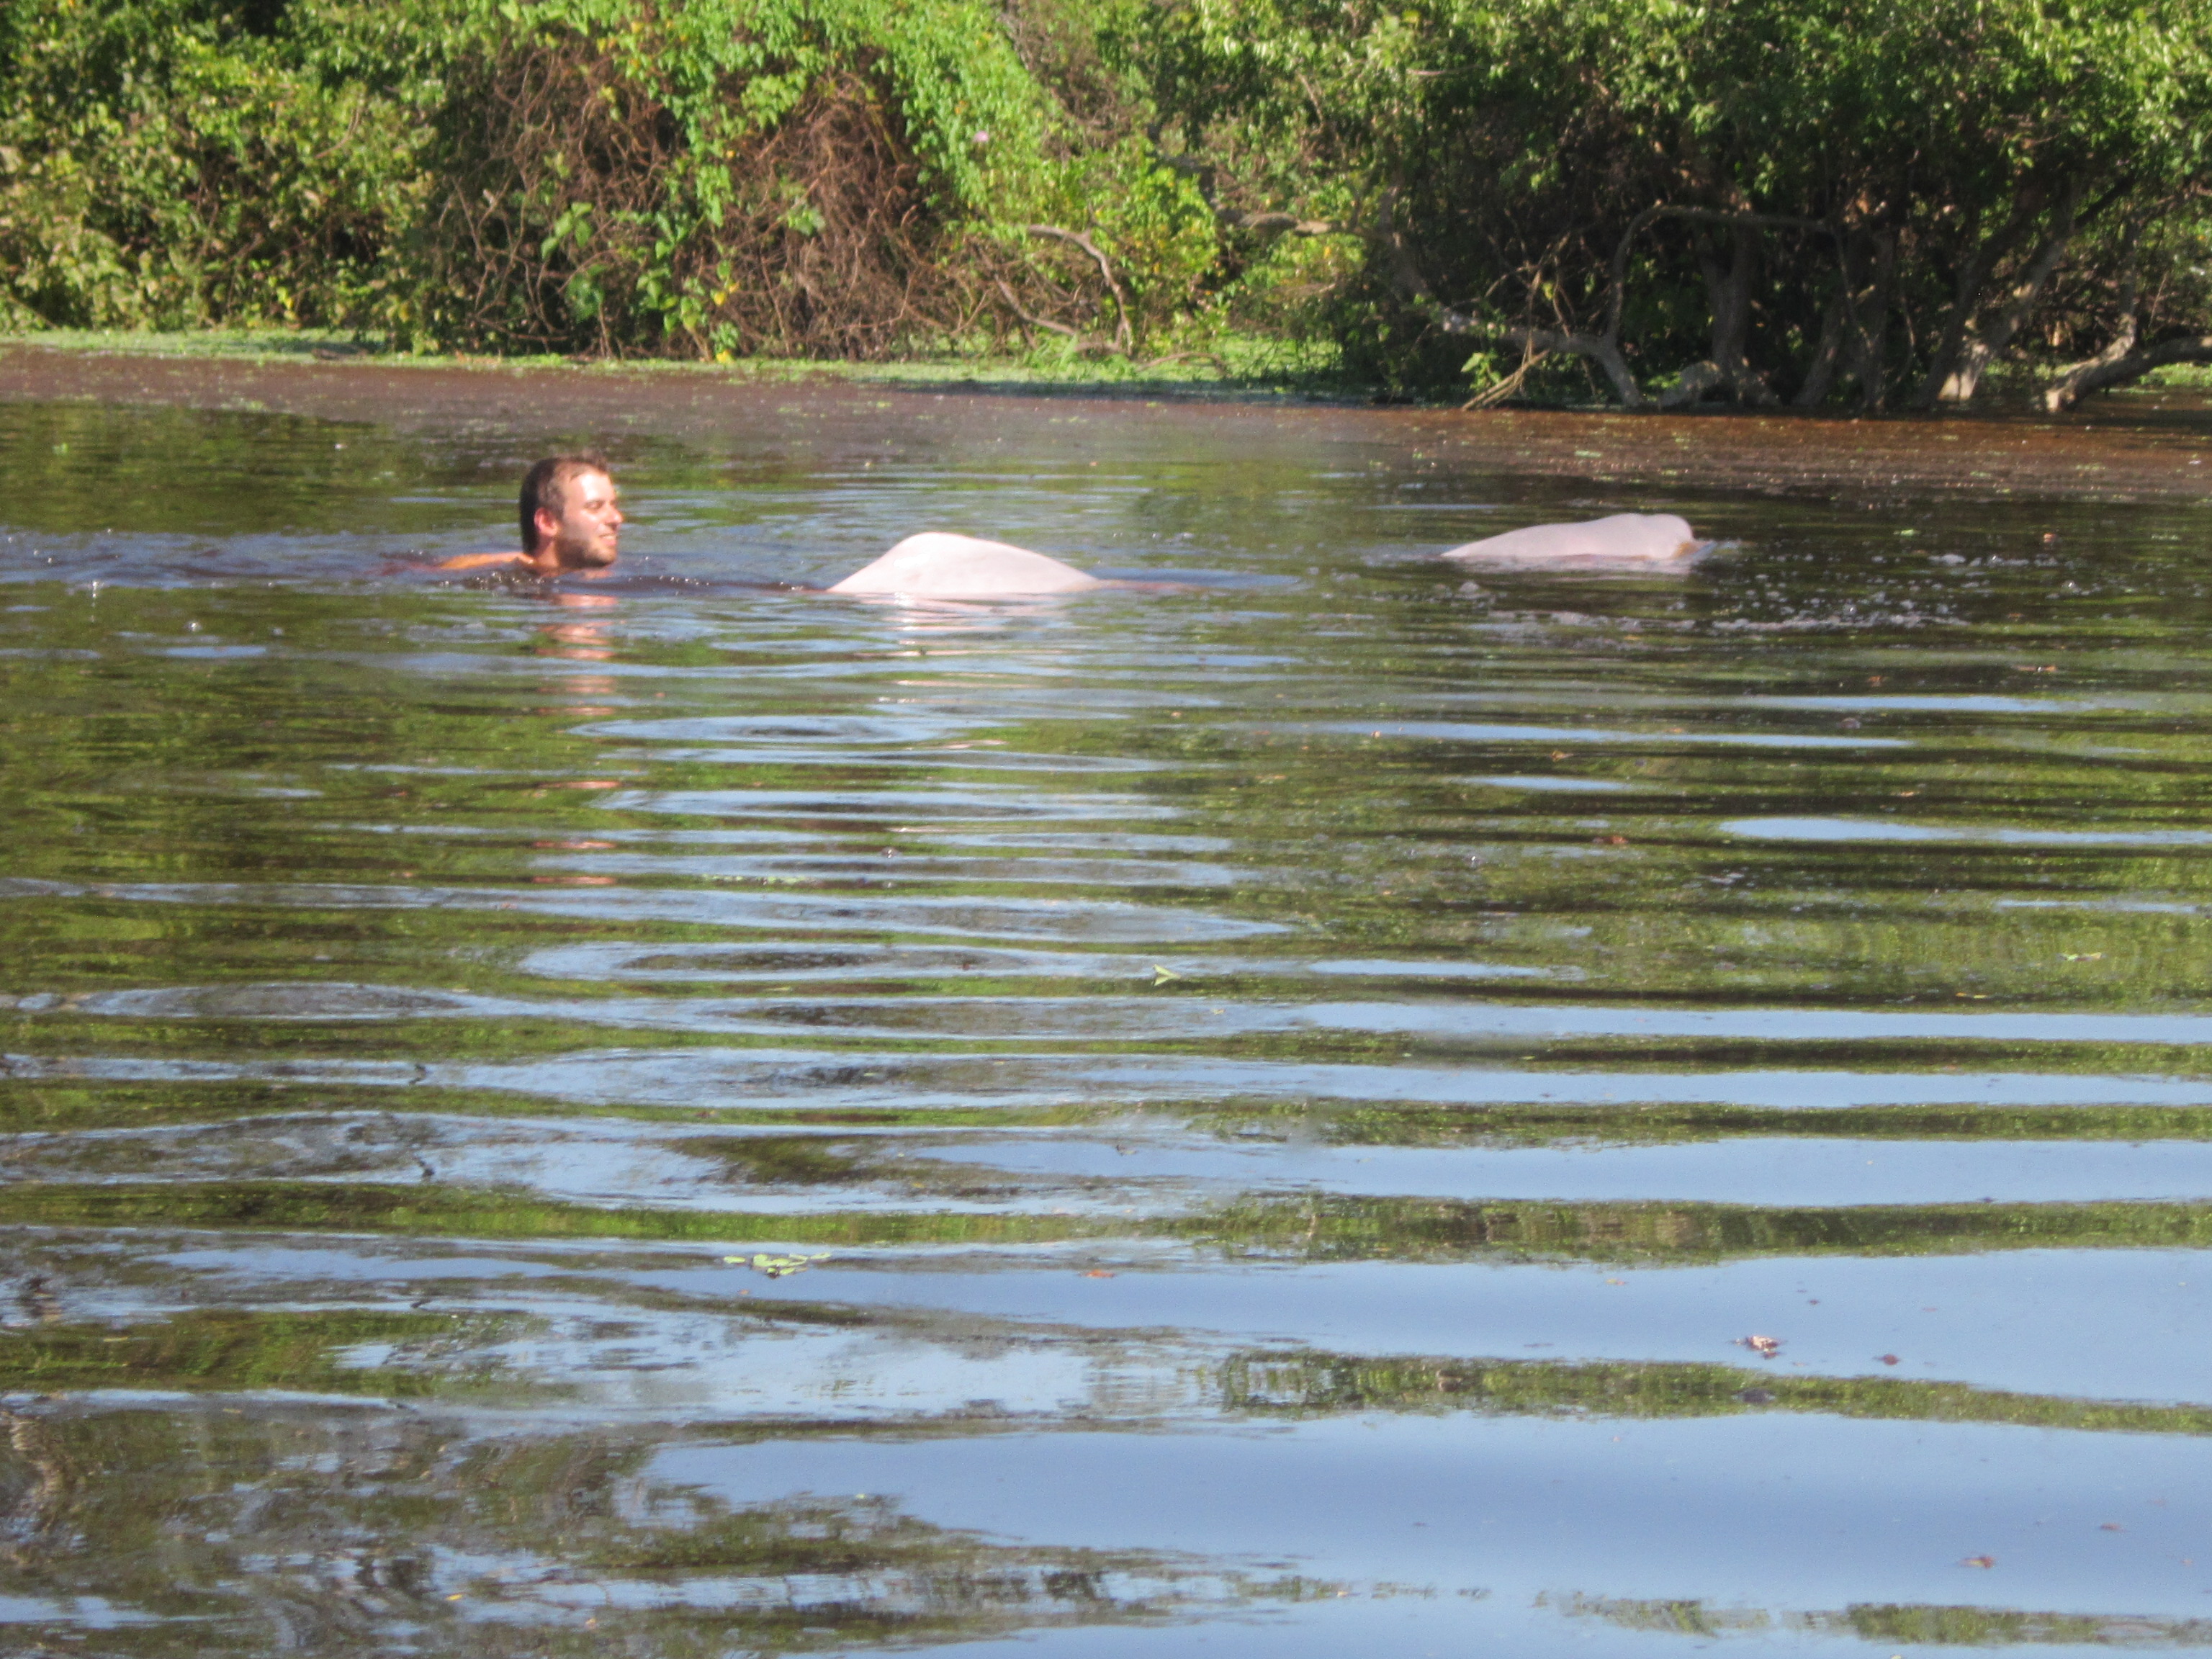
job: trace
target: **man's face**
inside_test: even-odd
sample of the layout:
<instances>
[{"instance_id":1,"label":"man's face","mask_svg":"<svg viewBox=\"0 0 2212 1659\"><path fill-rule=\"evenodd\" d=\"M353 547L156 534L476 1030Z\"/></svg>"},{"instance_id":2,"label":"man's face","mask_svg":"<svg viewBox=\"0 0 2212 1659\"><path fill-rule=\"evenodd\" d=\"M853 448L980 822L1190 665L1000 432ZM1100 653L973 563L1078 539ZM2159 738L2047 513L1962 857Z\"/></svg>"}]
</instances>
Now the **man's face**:
<instances>
[{"instance_id":1,"label":"man's face","mask_svg":"<svg viewBox=\"0 0 2212 1659\"><path fill-rule=\"evenodd\" d=\"M541 537L540 559L550 552L561 568L597 568L611 565L617 557L619 529L624 521L615 483L604 471L586 471L574 475L565 481L562 507L558 516L541 507L535 520Z\"/></svg>"}]
</instances>

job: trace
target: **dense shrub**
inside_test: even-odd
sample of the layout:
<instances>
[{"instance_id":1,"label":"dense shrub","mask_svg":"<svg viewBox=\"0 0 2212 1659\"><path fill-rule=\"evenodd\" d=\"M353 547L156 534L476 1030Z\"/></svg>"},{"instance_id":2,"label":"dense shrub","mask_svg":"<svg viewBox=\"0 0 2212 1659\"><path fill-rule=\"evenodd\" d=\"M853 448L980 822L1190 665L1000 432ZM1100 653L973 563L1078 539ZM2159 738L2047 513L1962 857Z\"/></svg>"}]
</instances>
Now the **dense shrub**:
<instances>
[{"instance_id":1,"label":"dense shrub","mask_svg":"<svg viewBox=\"0 0 2212 1659\"><path fill-rule=\"evenodd\" d=\"M131 0L128 4L14 0L0 51L0 302L52 323L90 326L175 325L228 317L337 323L372 303L396 227L406 224L423 191L404 96L326 69L285 31L281 14L218 9L200 0Z\"/></svg>"},{"instance_id":2,"label":"dense shrub","mask_svg":"<svg viewBox=\"0 0 2212 1659\"><path fill-rule=\"evenodd\" d=\"M4 44L10 113L0 118L0 283L11 307L51 323L117 326L288 319L386 329L413 343L611 351L881 353L917 333L955 331L975 322L981 266L1056 187L1046 150L1054 110L991 13L973 0L417 0L393 8L270 0L257 11L193 0L18 0Z\"/></svg>"},{"instance_id":3,"label":"dense shrub","mask_svg":"<svg viewBox=\"0 0 2212 1659\"><path fill-rule=\"evenodd\" d=\"M1418 383L1450 376L1471 353L1504 368L1529 350L1583 359L1632 404L1669 379L1673 396L1819 402L1844 392L1872 405L1971 396L1988 364L2030 343L2056 359L2114 338L2203 328L2205 137L2212 107L2212 9L2191 0L1176 0L1142 11L1127 55L1151 73L1157 105L1185 151L1265 179L1263 206L1341 224L1366 246L1361 280L1342 291L1339 329L1378 373Z\"/></svg>"},{"instance_id":4,"label":"dense shrub","mask_svg":"<svg viewBox=\"0 0 2212 1659\"><path fill-rule=\"evenodd\" d=\"M2201 0L12 0L0 13L0 321L119 326L276 321L356 326L412 346L605 354L881 356L950 343L1055 342L1062 349L1146 356L1202 350L1225 328L1330 336L1355 370L1407 388L1476 382L1651 404L1710 398L1891 407L1971 398L1996 370L2040 375L2054 403L2171 360L2212 359L2212 270L2205 196L2212 117L2212 3Z\"/></svg>"},{"instance_id":5,"label":"dense shrub","mask_svg":"<svg viewBox=\"0 0 2212 1659\"><path fill-rule=\"evenodd\" d=\"M453 55L423 159L441 188L416 233L409 325L435 339L601 349L880 355L921 333L951 333L973 319L975 283L960 279L965 247L1043 188L1048 103L988 14L967 0L909 0L896 5L838 0L544 0L480 17Z\"/></svg>"}]
</instances>

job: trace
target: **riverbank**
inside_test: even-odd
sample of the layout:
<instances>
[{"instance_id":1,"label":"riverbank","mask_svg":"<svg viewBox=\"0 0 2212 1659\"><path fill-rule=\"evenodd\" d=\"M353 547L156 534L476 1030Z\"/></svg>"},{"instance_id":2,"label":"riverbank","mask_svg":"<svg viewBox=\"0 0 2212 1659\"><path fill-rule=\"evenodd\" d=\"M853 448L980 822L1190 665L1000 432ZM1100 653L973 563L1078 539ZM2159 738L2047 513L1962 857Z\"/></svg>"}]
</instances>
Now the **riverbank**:
<instances>
[{"instance_id":1,"label":"riverbank","mask_svg":"<svg viewBox=\"0 0 2212 1659\"><path fill-rule=\"evenodd\" d=\"M270 413L430 430L492 420L604 444L714 433L775 443L799 420L815 438L860 444L888 404L921 397L953 403L963 428L1026 429L1045 400L1073 443L1111 445L1116 433L1166 420L1314 444L1317 466L1389 463L1589 482L1606 504L1633 500L1633 493L1716 489L1880 502L1920 495L2107 501L2212 500L2212 401L2185 381L2112 395L2087 412L2057 417L2014 412L1857 417L1723 410L1632 414L1619 410L1377 406L1311 362L1274 373L1192 361L1142 368L1064 359L956 359L882 364L759 362L725 364L416 357L380 353L343 337L308 333L70 334L0 337L0 399L93 402Z\"/></svg>"},{"instance_id":2,"label":"riverbank","mask_svg":"<svg viewBox=\"0 0 2212 1659\"><path fill-rule=\"evenodd\" d=\"M1109 395L1295 396L1326 401L1371 402L1376 390L1345 375L1334 346L1244 335L1225 337L1207 350L1174 352L1146 360L1080 352L1056 343L1024 354L950 352L880 361L757 357L732 360L574 357L553 354L494 356L399 351L349 331L321 329L183 330L156 331L58 329L0 335L0 349L21 347L86 355L246 363L349 362L389 368L557 369L637 376L706 377L715 380L773 384L820 380L867 385L1009 387L1047 392L1073 390Z\"/></svg>"}]
</instances>

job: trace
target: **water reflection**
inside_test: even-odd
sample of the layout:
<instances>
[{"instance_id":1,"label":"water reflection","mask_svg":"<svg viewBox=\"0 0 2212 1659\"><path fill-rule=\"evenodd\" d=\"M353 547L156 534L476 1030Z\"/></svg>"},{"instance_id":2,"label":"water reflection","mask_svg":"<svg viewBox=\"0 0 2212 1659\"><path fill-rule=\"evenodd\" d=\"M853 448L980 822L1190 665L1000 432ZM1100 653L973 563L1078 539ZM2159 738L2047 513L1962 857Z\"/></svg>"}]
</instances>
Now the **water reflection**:
<instances>
[{"instance_id":1,"label":"water reflection","mask_svg":"<svg viewBox=\"0 0 2212 1659\"><path fill-rule=\"evenodd\" d=\"M638 508L621 573L588 593L425 573L505 520L516 451L556 445L432 370L375 422L0 403L0 431L40 481L0 538L0 769L15 854L0 881L0 1212L1 1625L25 1644L116 1651L834 1652L1023 1639L1086 1656L1132 1652L1655 1651L1695 1641L2206 1647L2202 1317L2212 1213L2202 728L2212 703L2193 507L2071 499L1831 499L1531 481L1446 430L1343 412L1157 410L836 389L662 395L617 455ZM833 604L807 592L922 522L986 530L1152 587L1017 605ZM1565 515L1677 509L1736 547L1686 578L1442 572L1430 557L1536 502ZM1732 425L1680 428L1724 473Z\"/></svg>"}]
</instances>

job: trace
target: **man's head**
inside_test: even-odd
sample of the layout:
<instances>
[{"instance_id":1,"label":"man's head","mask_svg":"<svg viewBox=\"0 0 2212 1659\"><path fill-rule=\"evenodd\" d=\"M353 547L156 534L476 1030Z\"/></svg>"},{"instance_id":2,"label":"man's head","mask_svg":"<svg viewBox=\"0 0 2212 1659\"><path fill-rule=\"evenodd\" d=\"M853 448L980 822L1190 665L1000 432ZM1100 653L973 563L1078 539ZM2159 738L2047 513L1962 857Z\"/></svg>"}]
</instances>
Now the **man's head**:
<instances>
[{"instance_id":1,"label":"man's head","mask_svg":"<svg viewBox=\"0 0 2212 1659\"><path fill-rule=\"evenodd\" d=\"M535 463L525 476L520 494L519 515L526 556L545 569L597 568L611 565L617 559L619 528L624 520L618 504L618 494L605 459L593 453L548 457Z\"/></svg>"}]
</instances>

